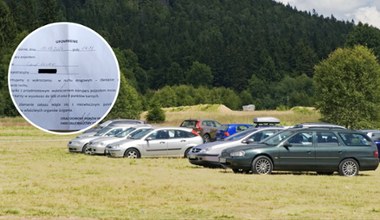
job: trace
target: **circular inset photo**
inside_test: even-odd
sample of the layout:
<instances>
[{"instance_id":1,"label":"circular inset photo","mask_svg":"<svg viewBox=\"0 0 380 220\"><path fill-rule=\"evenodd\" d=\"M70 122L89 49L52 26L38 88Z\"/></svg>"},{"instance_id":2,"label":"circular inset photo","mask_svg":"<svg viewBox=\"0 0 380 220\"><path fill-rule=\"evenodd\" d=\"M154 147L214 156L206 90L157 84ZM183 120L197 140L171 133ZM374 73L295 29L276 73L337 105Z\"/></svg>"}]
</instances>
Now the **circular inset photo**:
<instances>
[{"instance_id":1,"label":"circular inset photo","mask_svg":"<svg viewBox=\"0 0 380 220\"><path fill-rule=\"evenodd\" d=\"M97 33L91 29L80 24L64 22L48 24L32 32L19 44L12 57L9 67L8 80L9 90L14 104L21 115L30 123L41 130L58 134L67 134L78 133L91 127L103 119L111 109L115 102L118 94L120 83L120 75L118 62L112 49L106 41Z\"/></svg>"}]
</instances>

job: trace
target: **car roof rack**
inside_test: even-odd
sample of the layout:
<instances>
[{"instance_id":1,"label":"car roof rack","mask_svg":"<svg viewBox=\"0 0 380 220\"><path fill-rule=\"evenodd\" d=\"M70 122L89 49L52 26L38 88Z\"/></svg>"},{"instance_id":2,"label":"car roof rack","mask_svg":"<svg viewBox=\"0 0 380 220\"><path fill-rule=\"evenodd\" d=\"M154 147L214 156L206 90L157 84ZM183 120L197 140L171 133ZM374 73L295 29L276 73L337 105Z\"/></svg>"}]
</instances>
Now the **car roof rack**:
<instances>
[{"instance_id":1,"label":"car roof rack","mask_svg":"<svg viewBox=\"0 0 380 220\"><path fill-rule=\"evenodd\" d=\"M255 117L253 120L254 125L255 123L255 127L272 126L278 125L280 122L281 121L277 118L273 117Z\"/></svg>"},{"instance_id":2,"label":"car roof rack","mask_svg":"<svg viewBox=\"0 0 380 220\"><path fill-rule=\"evenodd\" d=\"M295 128L323 128L340 129L347 129L343 126L337 125L323 122L320 122L316 123L306 123L298 124L292 127Z\"/></svg>"}]
</instances>

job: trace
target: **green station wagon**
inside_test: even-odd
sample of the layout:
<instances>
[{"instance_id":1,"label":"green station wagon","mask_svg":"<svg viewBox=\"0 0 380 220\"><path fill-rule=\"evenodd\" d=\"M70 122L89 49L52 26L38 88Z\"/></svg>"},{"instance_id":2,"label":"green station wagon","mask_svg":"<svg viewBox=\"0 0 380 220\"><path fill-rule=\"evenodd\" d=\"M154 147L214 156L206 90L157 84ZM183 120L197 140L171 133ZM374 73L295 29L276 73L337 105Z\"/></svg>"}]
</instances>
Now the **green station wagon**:
<instances>
[{"instance_id":1,"label":"green station wagon","mask_svg":"<svg viewBox=\"0 0 380 220\"><path fill-rule=\"evenodd\" d=\"M376 146L367 135L358 131L349 130L337 128L294 128L285 130L256 144L241 146L225 149L221 154L219 160L221 164L232 169L235 172L252 172L255 174L270 174L273 170L280 171L315 171L319 174L326 174L330 175L337 171L344 176L356 176L360 171L371 170L376 170L379 164L378 151Z\"/></svg>"}]
</instances>

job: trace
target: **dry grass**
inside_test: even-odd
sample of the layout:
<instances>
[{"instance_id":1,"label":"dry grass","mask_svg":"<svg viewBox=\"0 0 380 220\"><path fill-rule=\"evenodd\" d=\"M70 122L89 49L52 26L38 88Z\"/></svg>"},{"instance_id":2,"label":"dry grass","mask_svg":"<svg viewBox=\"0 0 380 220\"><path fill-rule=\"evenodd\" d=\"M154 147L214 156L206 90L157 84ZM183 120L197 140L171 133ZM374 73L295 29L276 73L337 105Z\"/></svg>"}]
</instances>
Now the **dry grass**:
<instances>
[{"instance_id":1,"label":"dry grass","mask_svg":"<svg viewBox=\"0 0 380 220\"><path fill-rule=\"evenodd\" d=\"M267 176L234 174L229 170L200 168L189 164L187 160L182 158L161 158L130 160L67 153L66 142L74 136L59 136L46 134L28 125L18 125L18 118L14 127L11 122L5 127L1 126L0 147L0 219L177 219L378 219L380 215L378 203L380 171L362 172L360 176L352 178L345 178L337 175L329 176L319 176L312 173L277 173ZM284 119L293 116L280 114L278 115L270 114ZM174 113L168 117L171 123L182 118L174 119ZM252 116L245 112L247 118L251 122ZM227 116L214 115L227 120Z\"/></svg>"},{"instance_id":2,"label":"dry grass","mask_svg":"<svg viewBox=\"0 0 380 220\"><path fill-rule=\"evenodd\" d=\"M195 106L187 106L172 108L164 108L166 116L166 120L164 125L179 125L185 119L191 118L198 119L214 119L222 123L253 123L253 118L258 117L271 116L279 118L281 120L281 124L286 126L304 122L315 122L320 120L320 116L319 112L314 110L296 111L289 110L285 111L276 111L272 110L264 111L233 111L229 109L223 105L199 105ZM142 113L142 117L143 119L146 113Z\"/></svg>"}]
</instances>

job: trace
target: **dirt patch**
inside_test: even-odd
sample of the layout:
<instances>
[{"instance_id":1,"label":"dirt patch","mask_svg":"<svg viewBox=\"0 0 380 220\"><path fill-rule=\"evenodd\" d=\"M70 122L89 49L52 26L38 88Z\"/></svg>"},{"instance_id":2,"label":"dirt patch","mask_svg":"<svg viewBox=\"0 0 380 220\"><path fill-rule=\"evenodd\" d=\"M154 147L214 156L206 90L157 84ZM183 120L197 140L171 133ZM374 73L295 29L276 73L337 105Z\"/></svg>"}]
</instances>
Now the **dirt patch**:
<instances>
[{"instance_id":1,"label":"dirt patch","mask_svg":"<svg viewBox=\"0 0 380 220\"><path fill-rule=\"evenodd\" d=\"M231 109L224 105L220 105L218 108L218 112L223 113L232 113L233 111Z\"/></svg>"}]
</instances>

